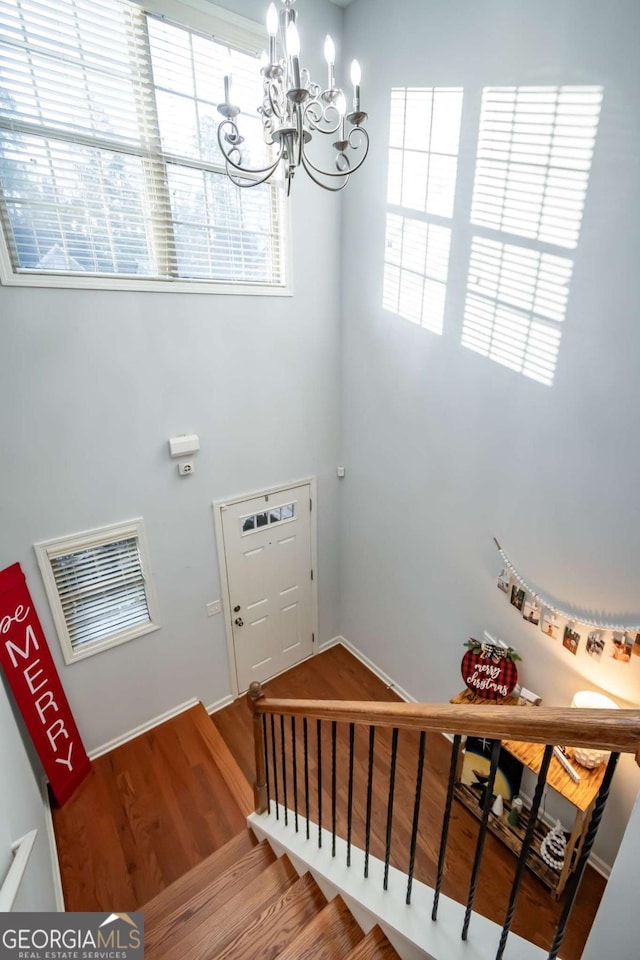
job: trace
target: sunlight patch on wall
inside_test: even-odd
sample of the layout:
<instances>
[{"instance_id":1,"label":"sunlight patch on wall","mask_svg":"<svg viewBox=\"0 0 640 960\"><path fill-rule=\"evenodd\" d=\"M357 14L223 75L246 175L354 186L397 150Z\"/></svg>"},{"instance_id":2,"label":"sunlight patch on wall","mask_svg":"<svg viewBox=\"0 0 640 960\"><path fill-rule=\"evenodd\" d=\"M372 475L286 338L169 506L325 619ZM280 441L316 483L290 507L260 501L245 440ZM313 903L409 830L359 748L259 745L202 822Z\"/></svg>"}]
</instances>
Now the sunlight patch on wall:
<instances>
[{"instance_id":1,"label":"sunlight patch on wall","mask_svg":"<svg viewBox=\"0 0 640 960\"><path fill-rule=\"evenodd\" d=\"M444 312L451 230L447 227L394 214L387 214L383 299L384 308L437 334L441 334L443 330Z\"/></svg>"},{"instance_id":2,"label":"sunlight patch on wall","mask_svg":"<svg viewBox=\"0 0 640 960\"><path fill-rule=\"evenodd\" d=\"M471 223L486 229L489 237L473 237L461 342L465 346L546 385L553 384L561 337L561 326L566 314L574 259L567 253L578 245L603 95L601 86L532 86L528 87L486 87L483 92L471 214ZM521 237L517 245L508 241Z\"/></svg>"},{"instance_id":3,"label":"sunlight patch on wall","mask_svg":"<svg viewBox=\"0 0 640 960\"><path fill-rule=\"evenodd\" d=\"M566 248L577 246L602 101L602 86L541 86L537 87L486 87L483 93L471 220L475 224Z\"/></svg>"},{"instance_id":4,"label":"sunlight patch on wall","mask_svg":"<svg viewBox=\"0 0 640 960\"><path fill-rule=\"evenodd\" d=\"M448 218L452 217L456 182L463 93L462 88L393 88L391 94L389 167L387 200L389 204Z\"/></svg>"},{"instance_id":5,"label":"sunlight patch on wall","mask_svg":"<svg viewBox=\"0 0 640 960\"><path fill-rule=\"evenodd\" d=\"M541 383L550 385L553 381L561 335L560 323L564 320L573 265L571 259L540 252L511 244L475 237L472 246L462 338L463 345Z\"/></svg>"},{"instance_id":6,"label":"sunlight patch on wall","mask_svg":"<svg viewBox=\"0 0 640 960\"><path fill-rule=\"evenodd\" d=\"M387 202L390 206L400 208L402 212L388 212L386 225L383 292L383 308L437 334L442 334L443 329L451 234L449 223L453 214L455 196L463 94L462 88L393 88L391 92L390 138ZM406 209L413 211L411 216L402 215Z\"/></svg>"}]
</instances>

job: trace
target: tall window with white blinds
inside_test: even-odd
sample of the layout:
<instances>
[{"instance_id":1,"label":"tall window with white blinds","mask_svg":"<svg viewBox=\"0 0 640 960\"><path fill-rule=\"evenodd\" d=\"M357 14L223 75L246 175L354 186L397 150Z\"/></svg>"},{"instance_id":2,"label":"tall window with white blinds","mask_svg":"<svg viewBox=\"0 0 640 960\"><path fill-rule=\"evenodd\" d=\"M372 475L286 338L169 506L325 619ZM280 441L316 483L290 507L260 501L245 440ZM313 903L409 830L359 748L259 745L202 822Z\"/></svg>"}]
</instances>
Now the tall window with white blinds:
<instances>
[{"instance_id":1,"label":"tall window with white blinds","mask_svg":"<svg viewBox=\"0 0 640 960\"><path fill-rule=\"evenodd\" d=\"M215 25L215 39L181 24L156 17L126 0L4 0L0 4L0 212L4 245L0 258L3 281L46 284L213 290L223 288L225 292L282 292L287 283L282 192L277 183L239 189L226 176L217 142L217 104L223 100L223 74L231 72L234 98L246 116L254 167L267 156L255 107L261 96L256 40L249 32L244 40L234 26L232 42L224 39L224 20Z\"/></svg>"},{"instance_id":2,"label":"tall window with white blinds","mask_svg":"<svg viewBox=\"0 0 640 960\"><path fill-rule=\"evenodd\" d=\"M136 520L127 524L106 527L83 534L37 544L36 551L66 663L71 663L159 628L156 603L142 521Z\"/></svg>"}]
</instances>

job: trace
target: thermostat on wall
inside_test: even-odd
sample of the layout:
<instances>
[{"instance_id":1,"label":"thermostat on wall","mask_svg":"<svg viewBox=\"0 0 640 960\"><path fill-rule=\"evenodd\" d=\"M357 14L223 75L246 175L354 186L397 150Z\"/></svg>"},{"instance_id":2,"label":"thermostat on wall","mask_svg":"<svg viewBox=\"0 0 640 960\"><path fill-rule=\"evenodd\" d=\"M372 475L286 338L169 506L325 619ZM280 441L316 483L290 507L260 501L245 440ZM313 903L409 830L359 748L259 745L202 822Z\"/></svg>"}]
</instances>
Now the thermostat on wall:
<instances>
[{"instance_id":1,"label":"thermostat on wall","mask_svg":"<svg viewBox=\"0 0 640 960\"><path fill-rule=\"evenodd\" d=\"M187 456L195 453L200 449L199 438L197 434L188 434L170 438L169 442L170 452L170 456L173 458Z\"/></svg>"}]
</instances>

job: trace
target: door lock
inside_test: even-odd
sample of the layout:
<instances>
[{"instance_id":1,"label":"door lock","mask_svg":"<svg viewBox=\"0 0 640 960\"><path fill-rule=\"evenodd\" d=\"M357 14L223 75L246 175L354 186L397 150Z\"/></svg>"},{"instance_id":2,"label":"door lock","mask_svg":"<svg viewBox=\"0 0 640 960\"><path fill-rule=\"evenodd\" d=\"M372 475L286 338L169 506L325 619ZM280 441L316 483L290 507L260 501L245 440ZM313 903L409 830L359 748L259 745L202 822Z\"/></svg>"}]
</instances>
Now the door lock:
<instances>
[{"instance_id":1,"label":"door lock","mask_svg":"<svg viewBox=\"0 0 640 960\"><path fill-rule=\"evenodd\" d=\"M233 607L234 611L234 612L238 613L240 611L241 607L240 605L237 605Z\"/></svg>"},{"instance_id":2,"label":"door lock","mask_svg":"<svg viewBox=\"0 0 640 960\"><path fill-rule=\"evenodd\" d=\"M243 621L241 617L237 617L234 621L235 625L239 627L242 627L243 625Z\"/></svg>"}]
</instances>

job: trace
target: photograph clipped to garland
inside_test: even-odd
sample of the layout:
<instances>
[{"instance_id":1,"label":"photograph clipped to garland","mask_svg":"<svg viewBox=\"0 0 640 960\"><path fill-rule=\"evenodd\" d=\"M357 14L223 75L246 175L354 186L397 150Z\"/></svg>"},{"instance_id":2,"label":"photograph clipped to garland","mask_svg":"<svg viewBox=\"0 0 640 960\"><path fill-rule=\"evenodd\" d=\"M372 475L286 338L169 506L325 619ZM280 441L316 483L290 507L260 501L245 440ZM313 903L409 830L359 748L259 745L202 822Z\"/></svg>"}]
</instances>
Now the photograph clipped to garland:
<instances>
[{"instance_id":1,"label":"photograph clipped to garland","mask_svg":"<svg viewBox=\"0 0 640 960\"><path fill-rule=\"evenodd\" d=\"M462 677L469 690L484 699L495 700L506 698L516 687L518 680L516 661L521 659L513 649L471 639L465 644L467 651L463 657L461 668Z\"/></svg>"},{"instance_id":2,"label":"photograph clipped to garland","mask_svg":"<svg viewBox=\"0 0 640 960\"><path fill-rule=\"evenodd\" d=\"M519 573L496 539L494 539L503 563L497 579L497 586L508 599L510 604L526 622L538 628L545 636L561 643L563 649L574 656L584 653L595 661L612 660L620 664L629 664L636 657L640 657L640 626L632 628L610 623L600 623L580 618L558 607L535 591Z\"/></svg>"}]
</instances>

